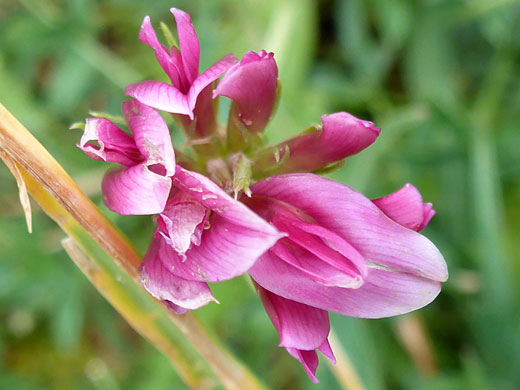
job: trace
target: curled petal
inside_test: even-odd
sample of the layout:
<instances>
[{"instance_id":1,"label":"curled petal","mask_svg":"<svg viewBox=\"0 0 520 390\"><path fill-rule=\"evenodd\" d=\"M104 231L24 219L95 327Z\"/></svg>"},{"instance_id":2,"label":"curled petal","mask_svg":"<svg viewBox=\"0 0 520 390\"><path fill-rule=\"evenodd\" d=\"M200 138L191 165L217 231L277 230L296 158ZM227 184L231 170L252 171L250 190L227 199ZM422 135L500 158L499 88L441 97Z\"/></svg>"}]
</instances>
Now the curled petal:
<instances>
[{"instance_id":1,"label":"curled petal","mask_svg":"<svg viewBox=\"0 0 520 390\"><path fill-rule=\"evenodd\" d=\"M145 44L149 46L154 50L156 58L163 69L171 79L173 85L180 86L181 84L181 74L179 73L175 58L171 56L167 48L158 41L156 34L150 21L150 17L146 16L143 21L139 35L139 39Z\"/></svg>"},{"instance_id":2,"label":"curled petal","mask_svg":"<svg viewBox=\"0 0 520 390\"><path fill-rule=\"evenodd\" d=\"M200 46L199 41L189 15L180 9L172 8L170 10L176 21L180 47L185 74L190 84L196 79L199 70L200 50Z\"/></svg>"},{"instance_id":3,"label":"curled petal","mask_svg":"<svg viewBox=\"0 0 520 390\"><path fill-rule=\"evenodd\" d=\"M371 268L362 286L357 289L334 287L328 287L309 279L305 273L288 264L269 251L260 258L248 272L259 285L277 295L318 308L354 317L369 318L380 318L394 316L418 309L430 303L439 293L441 286L439 282L407 273L384 269Z\"/></svg>"},{"instance_id":4,"label":"curled petal","mask_svg":"<svg viewBox=\"0 0 520 390\"><path fill-rule=\"evenodd\" d=\"M210 222L210 227L202 233L200 246L193 246L182 255L169 246L163 247L161 258L165 265L176 275L185 279L209 282L216 282L230 279L244 273L251 267L261 254L265 252L272 244L275 238L255 231L246 227L230 223L219 215L212 215Z\"/></svg>"},{"instance_id":5,"label":"curled petal","mask_svg":"<svg viewBox=\"0 0 520 390\"><path fill-rule=\"evenodd\" d=\"M297 245L293 245L283 238L277 242L270 250L282 260L305 273L306 276L318 283L328 286L332 286L352 288L358 288L362 285L363 281L360 277L353 277L351 272L345 272L343 269L330 265L314 254Z\"/></svg>"},{"instance_id":6,"label":"curled petal","mask_svg":"<svg viewBox=\"0 0 520 390\"><path fill-rule=\"evenodd\" d=\"M317 349L333 363L331 364L336 364L336 359L333 352L328 340L325 340L323 344Z\"/></svg>"},{"instance_id":7,"label":"curled petal","mask_svg":"<svg viewBox=\"0 0 520 390\"><path fill-rule=\"evenodd\" d=\"M188 105L187 97L177 88L171 85L157 81L144 81L140 83L128 85L125 90L125 94L136 99L142 103L156 109L172 113L187 115L193 120L192 110Z\"/></svg>"},{"instance_id":8,"label":"curled petal","mask_svg":"<svg viewBox=\"0 0 520 390\"><path fill-rule=\"evenodd\" d=\"M165 169L165 176L172 176L175 171L175 156L168 127L161 116L155 110L144 104L136 100L132 100L123 103L123 112L126 120L133 134L135 143L141 154L146 158L148 166L159 164Z\"/></svg>"},{"instance_id":9,"label":"curled petal","mask_svg":"<svg viewBox=\"0 0 520 390\"><path fill-rule=\"evenodd\" d=\"M236 64L230 68L217 87L213 96L221 95L232 99L237 106L238 116L240 120L246 128L252 131L262 131L268 122L272 113L276 96L278 69L272 53L268 53L262 50L259 53L251 52L246 53L240 63Z\"/></svg>"},{"instance_id":10,"label":"curled petal","mask_svg":"<svg viewBox=\"0 0 520 390\"><path fill-rule=\"evenodd\" d=\"M376 140L380 133L380 129L376 128L372 122L361 120L346 112L341 112L322 116L323 126L314 130L295 137L276 146L266 149L257 156L255 163L260 169L269 169L279 163L275 157L275 152L283 159L285 153L289 153L286 161L277 169L275 173L306 172L311 172L325 167L333 163L355 154L368 147Z\"/></svg>"},{"instance_id":11,"label":"curled petal","mask_svg":"<svg viewBox=\"0 0 520 390\"><path fill-rule=\"evenodd\" d=\"M320 383L316 377L316 372L319 362L317 354L315 350L310 351L306 350L301 350L294 348L287 348L288 353L294 358L300 362L309 378L315 383Z\"/></svg>"},{"instance_id":12,"label":"curled petal","mask_svg":"<svg viewBox=\"0 0 520 390\"><path fill-rule=\"evenodd\" d=\"M309 378L315 383L319 383L319 382L315 375L319 362L317 354L315 350L310 351L306 350L301 350L294 348L287 348L288 353L302 364L305 371ZM334 364L336 363L335 357L330 347L328 340L325 340L321 346L317 349L321 352Z\"/></svg>"},{"instance_id":13,"label":"curled petal","mask_svg":"<svg viewBox=\"0 0 520 390\"><path fill-rule=\"evenodd\" d=\"M312 223L312 218L301 209L297 209L286 203L271 198L254 196L250 198L243 197L242 201L250 208L272 224L279 230L287 234L287 238L280 240L270 249L282 259L297 268L307 273L308 277L324 285L357 288L362 284L367 272L367 268L365 260L355 248L335 233L321 226Z\"/></svg>"},{"instance_id":14,"label":"curled petal","mask_svg":"<svg viewBox=\"0 0 520 390\"><path fill-rule=\"evenodd\" d=\"M185 258L184 253L194 245L200 245L203 226L208 213L206 208L196 201L191 201L183 197L175 196L167 204L165 209L160 215L158 221L159 227L159 231L168 245L172 247L182 258Z\"/></svg>"},{"instance_id":15,"label":"curled petal","mask_svg":"<svg viewBox=\"0 0 520 390\"><path fill-rule=\"evenodd\" d=\"M330 329L330 325L328 315L326 311L283 298L264 289L258 285L257 290L267 312L273 324L280 336L280 342L279 346L287 348L295 348L305 350L313 350L319 348L327 339Z\"/></svg>"},{"instance_id":16,"label":"curled petal","mask_svg":"<svg viewBox=\"0 0 520 390\"><path fill-rule=\"evenodd\" d=\"M191 311L191 310L175 304L170 301L163 301L163 302L167 307L169 309L176 314L180 315L188 312Z\"/></svg>"},{"instance_id":17,"label":"curled petal","mask_svg":"<svg viewBox=\"0 0 520 390\"><path fill-rule=\"evenodd\" d=\"M85 131L78 145L90 158L97 160L113 162L128 166L134 165L143 160L138 150L132 137L123 131L117 126L109 120L104 118L88 118L86 121ZM95 141L98 145L90 143Z\"/></svg>"},{"instance_id":18,"label":"curled petal","mask_svg":"<svg viewBox=\"0 0 520 390\"><path fill-rule=\"evenodd\" d=\"M362 278L366 276L367 271L365 261L358 251L347 242L336 235L332 232L320 226L304 222L300 222L296 228L281 229L282 231L287 232L290 240L318 257L324 262L336 268L352 278L350 287L353 288L359 287L362 283Z\"/></svg>"},{"instance_id":19,"label":"curled petal","mask_svg":"<svg viewBox=\"0 0 520 390\"><path fill-rule=\"evenodd\" d=\"M171 187L171 178L160 175L153 172L148 168L146 164L142 163L129 168L119 167L107 172L102 183L102 190L104 202L110 210L122 215L145 215L161 213L164 209Z\"/></svg>"},{"instance_id":20,"label":"curled petal","mask_svg":"<svg viewBox=\"0 0 520 390\"><path fill-rule=\"evenodd\" d=\"M375 127L373 122L359 119L346 112L340 112L321 116L323 124L322 134L320 140L327 149L329 154L322 157L333 162L358 153L368 147L376 140L380 133L380 129Z\"/></svg>"},{"instance_id":21,"label":"curled petal","mask_svg":"<svg viewBox=\"0 0 520 390\"><path fill-rule=\"evenodd\" d=\"M195 123L195 132L198 137L204 137L214 133L217 127L216 114L216 108L211 96L213 87L212 85L209 85L199 93L193 110L194 116L196 118ZM189 128L193 124L191 120L186 127Z\"/></svg>"},{"instance_id":22,"label":"curled petal","mask_svg":"<svg viewBox=\"0 0 520 390\"><path fill-rule=\"evenodd\" d=\"M432 203L424 203L423 206L423 219L422 223L418 229L417 231L420 231L424 229L429 223L435 214L436 212L433 208L433 207Z\"/></svg>"},{"instance_id":23,"label":"curled petal","mask_svg":"<svg viewBox=\"0 0 520 390\"><path fill-rule=\"evenodd\" d=\"M190 110L193 110L197 101L197 98L204 88L205 88L227 71L232 65L236 63L236 58L231 54L224 57L217 62L197 77L193 82L188 93L188 106Z\"/></svg>"},{"instance_id":24,"label":"curled petal","mask_svg":"<svg viewBox=\"0 0 520 390\"><path fill-rule=\"evenodd\" d=\"M151 244L141 266L140 271L143 285L148 292L156 298L165 302L170 309L179 314L202 307L212 301L218 301L212 296L211 291L206 283L186 280L174 275L165 267L160 259L160 246L165 244L159 239L155 239Z\"/></svg>"},{"instance_id":25,"label":"curled petal","mask_svg":"<svg viewBox=\"0 0 520 390\"><path fill-rule=\"evenodd\" d=\"M253 194L267 196L287 203L301 210L314 219L315 223L337 234L356 249L369 264L411 274L438 281L445 281L448 276L446 263L437 248L425 237L414 231L408 229L391 220L375 205L363 195L340 183L311 174L289 174L270 177L259 182L252 187Z\"/></svg>"},{"instance_id":26,"label":"curled petal","mask_svg":"<svg viewBox=\"0 0 520 390\"><path fill-rule=\"evenodd\" d=\"M192 246L182 257L168 245L163 249L164 253L161 258L172 272L185 279L213 282L229 279L244 273L251 267L258 257L270 248L282 235L273 227L241 203L232 198L213 182L202 175L185 170L178 165L173 182L176 187L208 209L212 211L212 216L208 219L209 224L203 232L199 246Z\"/></svg>"},{"instance_id":27,"label":"curled petal","mask_svg":"<svg viewBox=\"0 0 520 390\"><path fill-rule=\"evenodd\" d=\"M403 226L416 231L422 230L429 222L435 213L432 207L431 203L423 203L422 198L417 188L410 184L407 184L399 190L386 196L373 200L373 203L390 218Z\"/></svg>"},{"instance_id":28,"label":"curled petal","mask_svg":"<svg viewBox=\"0 0 520 390\"><path fill-rule=\"evenodd\" d=\"M178 165L174 179L174 185L188 194L209 209L234 224L247 226L253 230L277 237L277 239L285 235L279 233L276 229L252 211L242 203L232 198L216 184L205 176L195 172L189 171Z\"/></svg>"}]
</instances>

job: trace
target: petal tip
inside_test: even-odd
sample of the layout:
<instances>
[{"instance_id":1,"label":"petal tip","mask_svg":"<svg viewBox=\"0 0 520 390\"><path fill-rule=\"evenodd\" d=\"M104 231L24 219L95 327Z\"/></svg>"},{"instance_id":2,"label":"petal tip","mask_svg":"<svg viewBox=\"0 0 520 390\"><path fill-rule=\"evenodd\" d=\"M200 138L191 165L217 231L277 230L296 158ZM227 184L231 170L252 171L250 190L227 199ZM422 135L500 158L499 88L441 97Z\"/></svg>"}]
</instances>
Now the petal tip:
<instances>
[{"instance_id":1,"label":"petal tip","mask_svg":"<svg viewBox=\"0 0 520 390\"><path fill-rule=\"evenodd\" d=\"M151 19L149 15L146 15L143 19L142 25L141 27L142 29L145 24L151 24Z\"/></svg>"},{"instance_id":2,"label":"petal tip","mask_svg":"<svg viewBox=\"0 0 520 390\"><path fill-rule=\"evenodd\" d=\"M125 87L125 96L132 97L134 97L135 86L138 85L133 83L134 84L130 84Z\"/></svg>"}]
</instances>

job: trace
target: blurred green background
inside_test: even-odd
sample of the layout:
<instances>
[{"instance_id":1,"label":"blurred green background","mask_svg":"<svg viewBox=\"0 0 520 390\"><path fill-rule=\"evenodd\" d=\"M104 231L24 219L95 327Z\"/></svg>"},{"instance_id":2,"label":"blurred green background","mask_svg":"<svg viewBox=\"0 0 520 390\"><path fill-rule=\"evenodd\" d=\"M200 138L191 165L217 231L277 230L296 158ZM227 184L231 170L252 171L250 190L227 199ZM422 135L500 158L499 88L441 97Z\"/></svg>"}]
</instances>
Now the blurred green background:
<instances>
[{"instance_id":1,"label":"blurred green background","mask_svg":"<svg viewBox=\"0 0 520 390\"><path fill-rule=\"evenodd\" d=\"M319 120L321 114L346 110L383 128L378 142L330 175L375 199L410 182L416 185L438 213L424 233L437 244L447 261L451 275L437 301L413 315L381 320L363 320L331 315L331 324L367 389L421 389L434 390L481 389L510 390L520 385L520 255L520 2L503 0L371 0L203 1L71 0L0 0L0 101L27 126L110 217L144 251L154 227L148 217L119 217L102 206L99 183L107 165L89 160L74 146L80 136L79 130L66 130L71 123L86 118L90 109L119 114L126 84L146 79L165 79L152 51L136 39L143 16L149 13L155 26L165 20L173 29L172 5L190 12L202 45L202 70L229 51L240 57L246 50L274 50L283 88L280 108L268 129L269 140L278 141ZM89 284L61 248L62 231L35 206L33 235L27 234L14 180L4 166L0 166L0 389L186 389L163 356L136 334ZM198 311L199 316L249 367L275 389L340 389L324 359L318 369L319 385L312 385L297 362L277 346L279 340L260 303L243 278L213 286L221 305L212 304Z\"/></svg>"}]
</instances>

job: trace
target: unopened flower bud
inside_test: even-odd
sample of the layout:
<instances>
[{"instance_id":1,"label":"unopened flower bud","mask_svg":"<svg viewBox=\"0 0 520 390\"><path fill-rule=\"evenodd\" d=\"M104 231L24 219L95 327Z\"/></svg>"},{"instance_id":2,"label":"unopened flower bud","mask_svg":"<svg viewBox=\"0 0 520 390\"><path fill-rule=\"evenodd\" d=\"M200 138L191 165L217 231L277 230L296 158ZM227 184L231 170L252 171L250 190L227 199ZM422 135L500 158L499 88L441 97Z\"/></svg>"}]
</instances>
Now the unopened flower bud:
<instances>
[{"instance_id":1,"label":"unopened flower bud","mask_svg":"<svg viewBox=\"0 0 520 390\"><path fill-rule=\"evenodd\" d=\"M233 100L230 115L234 115L247 130L254 132L258 132L263 130L270 119L275 104L276 96L278 71L273 53L268 53L263 50L258 53L250 51L245 54L240 62L232 66L225 75L214 92L213 97L220 96L224 96Z\"/></svg>"},{"instance_id":2,"label":"unopened flower bud","mask_svg":"<svg viewBox=\"0 0 520 390\"><path fill-rule=\"evenodd\" d=\"M323 125L314 127L297 136L272 147L266 148L257 155L254 162L255 168L258 172L265 172L270 175L275 174L295 172L312 172L326 167L331 164L357 153L371 145L380 134L380 129L376 128L372 122L361 120L345 112L321 116Z\"/></svg>"}]
</instances>

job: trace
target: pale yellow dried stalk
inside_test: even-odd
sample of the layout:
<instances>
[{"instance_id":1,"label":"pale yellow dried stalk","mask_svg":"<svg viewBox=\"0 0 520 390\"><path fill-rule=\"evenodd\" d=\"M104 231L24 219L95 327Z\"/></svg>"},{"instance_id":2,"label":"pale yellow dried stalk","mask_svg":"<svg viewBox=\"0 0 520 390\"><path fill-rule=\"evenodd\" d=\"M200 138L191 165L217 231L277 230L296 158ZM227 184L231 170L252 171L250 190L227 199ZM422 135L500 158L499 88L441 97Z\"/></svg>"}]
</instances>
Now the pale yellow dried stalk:
<instances>
[{"instance_id":1,"label":"pale yellow dried stalk","mask_svg":"<svg viewBox=\"0 0 520 390\"><path fill-rule=\"evenodd\" d=\"M24 213L29 234L32 233L32 217L31 206L29 197L26 186L20 171L14 160L6 153L0 149L0 159L4 161L5 164L8 168L16 180L19 191L19 197Z\"/></svg>"},{"instance_id":2,"label":"pale yellow dried stalk","mask_svg":"<svg viewBox=\"0 0 520 390\"><path fill-rule=\"evenodd\" d=\"M208 334L193 314L177 316L167 310L140 287L138 268L141 260L126 238L104 216L49 153L5 107L0 104L0 150L4 159L17 179L22 192L26 190L74 241L65 241L64 246L88 277L92 277L93 268L87 252L98 253L102 249L101 257L107 255L120 267L108 274L98 273L95 280L103 286L101 291L129 322L132 326L167 356L182 378L190 387L198 389L212 389L220 382L228 390L254 390L266 388L246 368ZM108 279L98 279L112 277L121 270L130 283L118 283ZM218 380L213 379L205 367L208 363ZM130 302L128 297L139 297L140 303ZM187 340L180 339L176 333L179 329ZM26 205L27 196L22 194ZM150 310L149 316L143 309Z\"/></svg>"}]
</instances>

